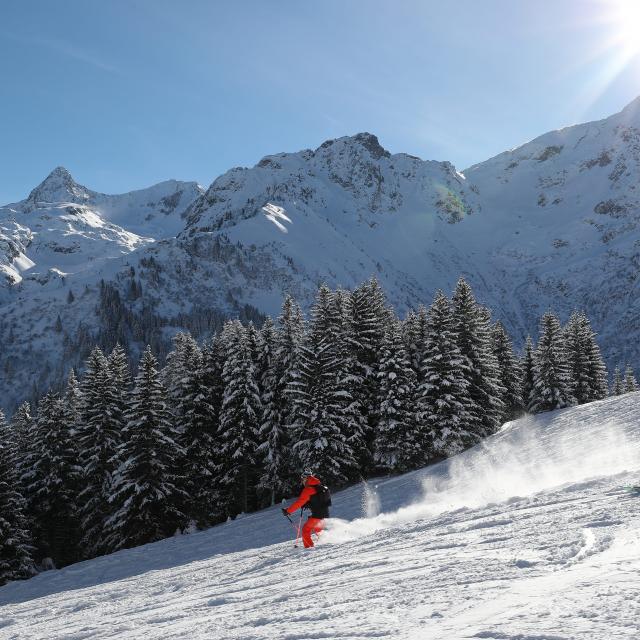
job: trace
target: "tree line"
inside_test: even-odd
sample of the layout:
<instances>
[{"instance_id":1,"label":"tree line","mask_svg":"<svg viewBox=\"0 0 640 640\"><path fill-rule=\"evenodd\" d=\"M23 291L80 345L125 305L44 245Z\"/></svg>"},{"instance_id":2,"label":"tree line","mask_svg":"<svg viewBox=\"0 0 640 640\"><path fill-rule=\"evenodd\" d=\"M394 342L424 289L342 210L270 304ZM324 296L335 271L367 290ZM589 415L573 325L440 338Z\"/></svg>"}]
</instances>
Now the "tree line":
<instances>
[{"instance_id":1,"label":"tree line","mask_svg":"<svg viewBox=\"0 0 640 640\"><path fill-rule=\"evenodd\" d=\"M334 489L374 474L406 472L465 450L524 412L540 412L601 399L608 395L607 372L587 317L575 312L564 327L552 312L542 316L538 343L528 339L521 358L514 352L510 338L501 322L492 322L490 311L476 301L469 285L461 278L450 298L438 291L429 308L421 307L401 320L387 303L380 285L373 279L350 291L320 287L307 320L294 298L286 297L278 319L266 318L261 328L230 319L217 333L200 344L187 333L177 333L162 369L149 346L142 356L133 380L125 350L118 345L106 356L98 346L91 351L79 381L72 370L64 391L47 393L39 401L35 413L25 402L8 422L0 418L0 583L30 575L35 568L56 567L214 524L272 504L294 492L301 468L312 468ZM632 370L627 369L627 390L636 389Z\"/></svg>"}]
</instances>

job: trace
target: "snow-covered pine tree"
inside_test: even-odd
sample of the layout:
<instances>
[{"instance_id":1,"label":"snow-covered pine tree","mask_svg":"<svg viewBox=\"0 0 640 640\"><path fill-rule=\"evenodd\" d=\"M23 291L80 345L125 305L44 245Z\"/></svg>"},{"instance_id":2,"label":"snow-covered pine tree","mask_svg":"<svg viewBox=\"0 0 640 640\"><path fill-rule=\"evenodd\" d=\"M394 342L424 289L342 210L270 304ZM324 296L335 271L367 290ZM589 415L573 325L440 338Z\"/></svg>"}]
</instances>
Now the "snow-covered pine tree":
<instances>
[{"instance_id":1,"label":"snow-covered pine tree","mask_svg":"<svg viewBox=\"0 0 640 640\"><path fill-rule=\"evenodd\" d=\"M262 340L261 333L256 328L254 324L250 321L245 328L245 330L248 346L255 369L255 377L258 382L261 380L262 374L260 367L260 359L262 346L261 341Z\"/></svg>"},{"instance_id":2,"label":"snow-covered pine tree","mask_svg":"<svg viewBox=\"0 0 640 640\"><path fill-rule=\"evenodd\" d=\"M182 436L185 450L183 475L185 479L190 498L188 510L189 518L202 527L222 521L224 517L218 503L219 499L217 488L215 484L216 470L219 463L218 444L219 419L224 391L224 384L222 376L225 357L223 345L219 335L215 335L203 344L200 361L193 384L189 410L186 417L189 428Z\"/></svg>"},{"instance_id":3,"label":"snow-covered pine tree","mask_svg":"<svg viewBox=\"0 0 640 640\"><path fill-rule=\"evenodd\" d=\"M412 367L416 375L416 380L417 384L422 384L422 379L421 364L424 356L425 346L427 338L427 310L424 305L420 305L417 312L412 311L408 313L403 324L403 336Z\"/></svg>"},{"instance_id":4,"label":"snow-covered pine tree","mask_svg":"<svg viewBox=\"0 0 640 640\"><path fill-rule=\"evenodd\" d=\"M571 384L571 393L577 403L581 404L606 397L608 391L606 367L601 357L599 348L595 340L595 335L586 316L582 313L574 312L571 316L564 330L564 340Z\"/></svg>"},{"instance_id":5,"label":"snow-covered pine tree","mask_svg":"<svg viewBox=\"0 0 640 640\"><path fill-rule=\"evenodd\" d=\"M352 298L350 293L342 289L338 289L333 293L329 307L329 330L328 337L333 347L336 366L336 387L339 392L340 404L336 413L340 418L340 427L354 456L354 463L349 476L349 480L356 480L361 477L361 473L370 466L371 449L367 437L368 425L366 412L362 405L363 398L361 393L362 381L354 347L355 342L352 321ZM312 326L312 332L315 328L315 322Z\"/></svg>"},{"instance_id":6,"label":"snow-covered pine tree","mask_svg":"<svg viewBox=\"0 0 640 640\"><path fill-rule=\"evenodd\" d=\"M588 355L588 364L590 391L590 398L592 401L606 398L608 395L608 373L607 368L596 340L596 333L592 330L589 319L583 313L581 320L585 337L586 350Z\"/></svg>"},{"instance_id":7,"label":"snow-covered pine tree","mask_svg":"<svg viewBox=\"0 0 640 640\"><path fill-rule=\"evenodd\" d=\"M121 424L121 428L124 428L124 415L127 409L127 403L131 386L131 376L127 354L120 344L116 344L108 358L108 366L110 375L114 389L114 411L113 418Z\"/></svg>"},{"instance_id":8,"label":"snow-covered pine tree","mask_svg":"<svg viewBox=\"0 0 640 640\"><path fill-rule=\"evenodd\" d=\"M67 413L67 421L70 429L74 432L77 427L80 417L81 404L82 400L82 396L79 384L72 367L69 373L67 384L63 397L65 409Z\"/></svg>"},{"instance_id":9,"label":"snow-covered pine tree","mask_svg":"<svg viewBox=\"0 0 640 640\"><path fill-rule=\"evenodd\" d=\"M624 387L625 393L628 393L638 391L638 385L636 380L634 374L632 367L628 364L626 365L625 374Z\"/></svg>"},{"instance_id":10,"label":"snow-covered pine tree","mask_svg":"<svg viewBox=\"0 0 640 640\"><path fill-rule=\"evenodd\" d=\"M387 306L384 293L376 279L372 279L355 288L351 295L351 328L352 351L355 361L355 374L359 379L357 400L363 414L363 422L365 426L364 440L367 448L366 457L360 453L358 461L363 475L367 475L371 469L378 413L376 404L379 394L377 374L384 336L392 315Z\"/></svg>"},{"instance_id":11,"label":"snow-covered pine tree","mask_svg":"<svg viewBox=\"0 0 640 640\"><path fill-rule=\"evenodd\" d=\"M534 354L535 350L531 337L527 336L522 362L522 404L525 409L527 409L531 401L531 396L534 386Z\"/></svg>"},{"instance_id":12,"label":"snow-covered pine tree","mask_svg":"<svg viewBox=\"0 0 640 640\"><path fill-rule=\"evenodd\" d=\"M490 313L487 309L477 304L469 284L461 277L456 286L452 301L456 342L463 357L467 359L469 385L468 390L472 402L469 408L471 419L471 427L476 441L497 431L504 412L503 398L505 391L500 383L498 363L492 350L491 339Z\"/></svg>"},{"instance_id":13,"label":"snow-covered pine tree","mask_svg":"<svg viewBox=\"0 0 640 640\"><path fill-rule=\"evenodd\" d=\"M162 539L172 535L186 524L186 517L180 508L186 497L178 487L177 476L182 453L169 409L167 392L160 380L158 363L148 346L142 356L126 415L126 428L120 454L121 464L114 476L114 489L112 498L113 514L106 522L106 544L110 550L114 550L132 547Z\"/></svg>"},{"instance_id":14,"label":"snow-covered pine tree","mask_svg":"<svg viewBox=\"0 0 640 640\"><path fill-rule=\"evenodd\" d=\"M39 402L37 416L32 425L22 482L25 487L29 515L33 523L33 534L38 560L51 559L55 566L60 567L76 561L81 557L79 546L79 519L77 511L77 502L80 491L81 470L77 463L78 456L74 435L68 423L68 415L63 401L56 394L48 393Z\"/></svg>"},{"instance_id":15,"label":"snow-covered pine tree","mask_svg":"<svg viewBox=\"0 0 640 640\"><path fill-rule=\"evenodd\" d=\"M211 422L215 424L215 430L217 433L220 411L221 411L224 392L223 370L227 355L222 333L216 333L210 339L203 344L202 353L202 382L207 394L207 404L212 412L210 418Z\"/></svg>"},{"instance_id":16,"label":"snow-covered pine tree","mask_svg":"<svg viewBox=\"0 0 640 640\"><path fill-rule=\"evenodd\" d=\"M233 517L254 507L254 495L258 432L262 410L247 333L239 320L227 322L223 334L227 355L223 371L223 377L225 388L220 417L220 424L217 438L220 458L216 473L216 482L220 495L220 507L227 516Z\"/></svg>"},{"instance_id":17,"label":"snow-covered pine tree","mask_svg":"<svg viewBox=\"0 0 640 640\"><path fill-rule=\"evenodd\" d=\"M199 365L202 354L197 342L188 332L178 332L173 339L173 348L166 357L166 365L161 373L161 380L168 392L172 410L180 422L185 410L185 400L186 388L192 379L193 372Z\"/></svg>"},{"instance_id":18,"label":"snow-covered pine tree","mask_svg":"<svg viewBox=\"0 0 640 640\"><path fill-rule=\"evenodd\" d=\"M284 399L282 384L283 370L282 363L278 357L277 345L279 337L272 320L268 317L265 321L261 330L261 350L259 356L259 368L260 372L259 387L262 409L258 440L259 444L257 450L262 462L262 473L257 486L268 495L269 504L273 504L288 492L287 479L290 474L291 454L287 431L283 421Z\"/></svg>"},{"instance_id":19,"label":"snow-covered pine tree","mask_svg":"<svg viewBox=\"0 0 640 640\"><path fill-rule=\"evenodd\" d=\"M571 316L563 331L564 337L564 344L570 380L570 385L571 393L579 405L590 401L589 362L585 346L585 339L579 313L574 312Z\"/></svg>"},{"instance_id":20,"label":"snow-covered pine tree","mask_svg":"<svg viewBox=\"0 0 640 640\"><path fill-rule=\"evenodd\" d=\"M523 374L520 362L513 351L511 340L501 322L497 320L492 329L492 349L498 363L499 383L505 390L503 397L504 411L500 421L504 422L514 419L523 413L524 409L522 400L523 392Z\"/></svg>"},{"instance_id":21,"label":"snow-covered pine tree","mask_svg":"<svg viewBox=\"0 0 640 640\"><path fill-rule=\"evenodd\" d=\"M377 376L379 380L379 414L375 445L375 464L385 471L396 472L404 472L417 467L424 463L428 456L416 425L416 416L414 407L416 388L416 376L411 364L403 339L400 322L396 320L389 328L382 345L382 352Z\"/></svg>"},{"instance_id":22,"label":"snow-covered pine tree","mask_svg":"<svg viewBox=\"0 0 640 640\"><path fill-rule=\"evenodd\" d=\"M295 377L304 336L304 320L299 306L291 296L287 296L284 300L276 331L268 318L263 328L264 360L270 362L264 369L261 387L263 411L259 433L259 453L263 462L263 474L259 482L260 489L267 492L272 500L289 495L297 483L297 477L292 449L292 412L293 400L288 393L289 385ZM270 358L268 352L271 348Z\"/></svg>"},{"instance_id":23,"label":"snow-covered pine tree","mask_svg":"<svg viewBox=\"0 0 640 640\"><path fill-rule=\"evenodd\" d=\"M344 411L345 401L345 390L338 385L342 360L336 354L336 345L332 338L331 307L331 295L328 289L321 287L318 292L312 314L312 325L304 344L300 350L296 370L289 384L288 392L293 401L292 428L293 448L299 468L312 467L325 482L335 485L344 484L358 466L354 452L348 441Z\"/></svg>"},{"instance_id":24,"label":"snow-covered pine tree","mask_svg":"<svg viewBox=\"0 0 640 640\"><path fill-rule=\"evenodd\" d=\"M196 345L189 350L190 368L184 372L181 385L182 389L182 396L174 400L178 430L184 451L181 474L183 487L190 498L184 508L190 520L200 527L208 526L220 520L213 480L215 472L216 458L216 440L220 403L216 397L215 389L221 384L221 370L213 358L215 345L208 343L201 351Z\"/></svg>"},{"instance_id":25,"label":"snow-covered pine tree","mask_svg":"<svg viewBox=\"0 0 640 640\"><path fill-rule=\"evenodd\" d=\"M438 290L428 311L424 352L420 366L422 380L416 397L418 427L422 433L421 437L424 454L424 461L434 457L448 457L477 442L470 409L474 408L469 392L470 375L468 358L463 357L457 344L456 326L450 302L442 292Z\"/></svg>"},{"instance_id":26,"label":"snow-covered pine tree","mask_svg":"<svg viewBox=\"0 0 640 640\"><path fill-rule=\"evenodd\" d=\"M614 370L613 384L610 395L615 396L621 395L625 393L623 381L619 366L616 366Z\"/></svg>"},{"instance_id":27,"label":"snow-covered pine tree","mask_svg":"<svg viewBox=\"0 0 640 640\"><path fill-rule=\"evenodd\" d=\"M0 410L0 587L10 581L29 577L33 572L31 537L25 512L26 506L21 492L16 470L16 433L6 423L4 416Z\"/></svg>"},{"instance_id":28,"label":"snow-covered pine tree","mask_svg":"<svg viewBox=\"0 0 640 640\"><path fill-rule=\"evenodd\" d=\"M566 407L575 404L575 399L572 395L570 371L566 353L563 333L558 318L552 312L547 312L542 317L540 324L540 338L534 356L534 384L528 409L531 413L538 413Z\"/></svg>"},{"instance_id":29,"label":"snow-covered pine tree","mask_svg":"<svg viewBox=\"0 0 640 640\"><path fill-rule=\"evenodd\" d=\"M93 557L106 551L103 538L105 521L111 514L112 477L118 462L116 455L122 442L123 423L116 410L118 396L111 376L108 360L97 346L91 353L87 361L84 375L81 381L81 395L80 418L77 429L78 448L83 475L83 489L79 497L83 536L82 547L86 557Z\"/></svg>"},{"instance_id":30,"label":"snow-covered pine tree","mask_svg":"<svg viewBox=\"0 0 640 640\"><path fill-rule=\"evenodd\" d=\"M12 450L15 456L14 464L16 471L16 477L20 479L25 469L24 462L26 457L28 440L32 431L32 427L33 419L31 413L31 408L29 402L24 402L18 408L12 417L10 424L12 436Z\"/></svg>"}]
</instances>

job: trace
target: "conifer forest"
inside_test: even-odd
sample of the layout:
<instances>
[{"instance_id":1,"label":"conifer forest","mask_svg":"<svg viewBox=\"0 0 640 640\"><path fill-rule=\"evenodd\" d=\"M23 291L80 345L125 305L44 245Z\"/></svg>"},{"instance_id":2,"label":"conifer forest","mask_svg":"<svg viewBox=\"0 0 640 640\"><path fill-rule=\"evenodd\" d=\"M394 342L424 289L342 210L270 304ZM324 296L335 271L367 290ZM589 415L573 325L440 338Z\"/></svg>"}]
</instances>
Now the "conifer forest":
<instances>
[{"instance_id":1,"label":"conifer forest","mask_svg":"<svg viewBox=\"0 0 640 640\"><path fill-rule=\"evenodd\" d=\"M207 527L275 503L295 493L302 469L313 469L333 490L375 475L398 474L458 454L525 412L537 413L585 403L638 389L633 370L616 368L610 393L607 372L587 316L576 311L563 326L552 312L543 314L536 343L529 337L522 354L514 352L511 339L500 322L492 322L491 311L477 302L469 285L461 278L451 296L439 291L428 307L422 306L400 319L387 303L382 288L374 278L351 291L320 287L308 318L291 296L285 299L278 319L266 318L261 327L229 319L220 331L199 343L187 333L177 333L163 367L149 346L137 364L135 376L125 350L118 345L108 354L95 346L79 376L73 370L60 390L47 392L33 407L24 402L10 419L0 417L0 582L31 575L36 568L60 567L85 559Z\"/></svg>"}]
</instances>

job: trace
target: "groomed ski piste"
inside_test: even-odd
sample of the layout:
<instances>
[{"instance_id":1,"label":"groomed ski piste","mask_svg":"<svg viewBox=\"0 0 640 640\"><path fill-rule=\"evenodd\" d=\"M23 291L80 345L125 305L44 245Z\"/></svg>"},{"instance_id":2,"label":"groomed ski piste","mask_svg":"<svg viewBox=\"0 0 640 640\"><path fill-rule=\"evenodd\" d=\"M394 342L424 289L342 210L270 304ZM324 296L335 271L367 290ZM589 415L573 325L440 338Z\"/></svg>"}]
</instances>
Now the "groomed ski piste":
<instances>
[{"instance_id":1,"label":"groomed ski piste","mask_svg":"<svg viewBox=\"0 0 640 640\"><path fill-rule=\"evenodd\" d=\"M193 535L182 536L41 574L31 580L12 583L0 589L0 638L32 640L122 638L284 640L399 638L454 640L477 638L501 640L637 639L640 635L640 499L623 488L640 480L640 392L586 405L513 421L479 446L445 462L403 476L381 479L334 494L333 520L315 550L293 549L293 530L277 506Z\"/></svg>"}]
</instances>

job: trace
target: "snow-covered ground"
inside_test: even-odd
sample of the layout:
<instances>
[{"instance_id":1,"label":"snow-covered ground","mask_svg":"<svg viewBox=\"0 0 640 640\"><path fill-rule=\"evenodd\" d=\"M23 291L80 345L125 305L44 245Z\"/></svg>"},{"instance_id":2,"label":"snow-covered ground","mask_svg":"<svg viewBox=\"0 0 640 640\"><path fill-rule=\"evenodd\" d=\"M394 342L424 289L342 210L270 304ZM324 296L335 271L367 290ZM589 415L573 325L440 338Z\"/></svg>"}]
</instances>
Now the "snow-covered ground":
<instances>
[{"instance_id":1,"label":"snow-covered ground","mask_svg":"<svg viewBox=\"0 0 640 640\"><path fill-rule=\"evenodd\" d=\"M640 392L600 402L516 421L480 446L448 461L420 471L348 489L334 496L334 519L315 550L293 549L291 526L276 507L194 535L180 537L46 573L0 589L0 639L190 638L241 639L402 638L546 640L638 638L640 634L640 498L624 491L623 486L640 479Z\"/></svg>"}]
</instances>

